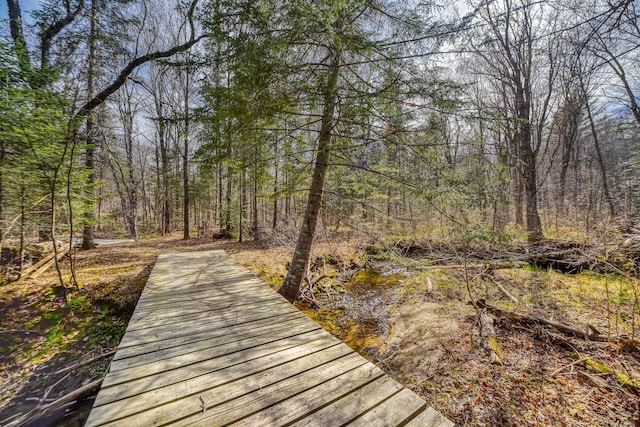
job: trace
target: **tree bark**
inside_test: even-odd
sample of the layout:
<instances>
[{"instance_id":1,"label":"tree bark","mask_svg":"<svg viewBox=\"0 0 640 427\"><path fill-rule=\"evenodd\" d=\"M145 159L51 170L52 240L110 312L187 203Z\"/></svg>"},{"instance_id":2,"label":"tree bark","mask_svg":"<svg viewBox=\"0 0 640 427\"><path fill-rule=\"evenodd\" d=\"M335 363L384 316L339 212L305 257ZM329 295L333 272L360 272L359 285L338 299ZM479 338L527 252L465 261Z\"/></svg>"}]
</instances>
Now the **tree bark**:
<instances>
[{"instance_id":1,"label":"tree bark","mask_svg":"<svg viewBox=\"0 0 640 427\"><path fill-rule=\"evenodd\" d=\"M31 63L26 43L23 32L23 27L20 7L18 0L7 0L7 5L9 17L10 30L11 36L13 40L19 67L24 77L29 81L31 77Z\"/></svg>"},{"instance_id":2,"label":"tree bark","mask_svg":"<svg viewBox=\"0 0 640 427\"><path fill-rule=\"evenodd\" d=\"M126 160L127 178L125 185L127 193L128 204L126 216L130 237L137 240L138 234L137 215L138 211L138 204L137 183L135 177L135 169L133 153L134 148L133 127L135 111L131 107L131 95L127 93L127 107L123 118L125 122L125 148Z\"/></svg>"},{"instance_id":3,"label":"tree bark","mask_svg":"<svg viewBox=\"0 0 640 427\"><path fill-rule=\"evenodd\" d=\"M242 244L244 237L243 229L244 231L244 214L246 197L245 178L245 172L243 171L241 175L240 186L239 208L238 227L239 232L238 233L238 242Z\"/></svg>"},{"instance_id":4,"label":"tree bark","mask_svg":"<svg viewBox=\"0 0 640 427\"><path fill-rule=\"evenodd\" d=\"M97 32L97 10L98 4L97 0L92 0L90 22L89 51L87 75L87 99L91 99L94 95L94 89L96 66L96 44L98 35ZM90 174L87 178L88 192L94 191L92 189L95 182L95 153L94 122L92 116L87 116L86 125L86 133L85 166ZM82 242L82 249L86 250L95 248L94 235L94 205L91 200L85 206ZM48 67L48 58L42 57L43 62L42 67Z\"/></svg>"},{"instance_id":5,"label":"tree bark","mask_svg":"<svg viewBox=\"0 0 640 427\"><path fill-rule=\"evenodd\" d=\"M602 178L603 191L608 207L610 218L615 218L615 205L609 189L607 174L599 142L598 135L593 116L590 103L587 97L584 81L580 81L585 103L585 107L593 139L596 155Z\"/></svg>"},{"instance_id":6,"label":"tree bark","mask_svg":"<svg viewBox=\"0 0 640 427\"><path fill-rule=\"evenodd\" d=\"M170 202L169 179L169 160L167 150L166 126L163 109L163 103L160 98L160 94L154 92L154 99L158 123L158 139L160 159L161 183L162 193L160 227L161 235L163 236L171 232L171 219Z\"/></svg>"},{"instance_id":7,"label":"tree bark","mask_svg":"<svg viewBox=\"0 0 640 427\"><path fill-rule=\"evenodd\" d=\"M278 187L279 157L277 156L278 150L278 145L276 141L274 153L276 154L276 162L274 170L274 178L273 187L274 195L273 206L272 229L275 230L278 225L278 214L279 216L278 207L278 193L279 189Z\"/></svg>"},{"instance_id":8,"label":"tree bark","mask_svg":"<svg viewBox=\"0 0 640 427\"><path fill-rule=\"evenodd\" d=\"M330 155L330 148L333 128L335 124L334 115L337 98L337 83L340 69L341 53L339 50L334 52L329 68L323 98L323 107L320 131L318 141L318 148L312 181L304 217L296 246L285 281L279 291L286 299L292 302L298 298L302 281L309 261L312 243L321 205L326 172L328 168Z\"/></svg>"},{"instance_id":9,"label":"tree bark","mask_svg":"<svg viewBox=\"0 0 640 427\"><path fill-rule=\"evenodd\" d=\"M185 70L186 78L184 90L184 106L185 110L184 115L184 127L183 164L183 202L184 206L183 213L183 240L189 240L190 236L189 203L190 203L189 192L189 124L189 78L190 70L187 58L187 65Z\"/></svg>"}]
</instances>

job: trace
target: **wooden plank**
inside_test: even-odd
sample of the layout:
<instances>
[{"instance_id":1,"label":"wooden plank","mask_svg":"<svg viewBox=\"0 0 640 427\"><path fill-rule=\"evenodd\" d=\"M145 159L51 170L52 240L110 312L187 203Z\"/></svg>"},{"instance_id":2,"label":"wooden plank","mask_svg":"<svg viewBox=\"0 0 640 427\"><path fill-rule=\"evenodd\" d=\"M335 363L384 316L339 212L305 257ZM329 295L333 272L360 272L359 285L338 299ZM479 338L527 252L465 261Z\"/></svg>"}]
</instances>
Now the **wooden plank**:
<instances>
[{"instance_id":1,"label":"wooden plank","mask_svg":"<svg viewBox=\"0 0 640 427\"><path fill-rule=\"evenodd\" d=\"M298 425L324 425L389 426L402 425L409 420L416 425L436 413L424 401L322 329L221 251L209 251L200 253L161 255L158 259L102 386L86 425L92 427L102 425L117 426L188 425L215 426L232 424L245 426Z\"/></svg>"},{"instance_id":2,"label":"wooden plank","mask_svg":"<svg viewBox=\"0 0 640 427\"><path fill-rule=\"evenodd\" d=\"M366 363L348 372L279 403L238 421L231 425L238 426L245 426L266 427L285 424L297 421L361 387L383 376L384 372L370 363Z\"/></svg>"},{"instance_id":3,"label":"wooden plank","mask_svg":"<svg viewBox=\"0 0 640 427\"><path fill-rule=\"evenodd\" d=\"M421 412L428 407L426 402L421 398L410 390L405 388L360 417L348 424L349 426L360 427L392 427L400 425L415 414Z\"/></svg>"},{"instance_id":4,"label":"wooden plank","mask_svg":"<svg viewBox=\"0 0 640 427\"><path fill-rule=\"evenodd\" d=\"M174 289L160 288L155 291L150 291L141 296L140 301L144 302L149 301L159 302L171 298L189 297L200 293L213 291L220 294L236 294L245 293L249 291L267 294L276 293L254 277L255 278L242 280L228 280L222 283L218 280L205 281L198 283L193 283L183 280L180 289Z\"/></svg>"},{"instance_id":5,"label":"wooden plank","mask_svg":"<svg viewBox=\"0 0 640 427\"><path fill-rule=\"evenodd\" d=\"M230 302L244 299L259 298L263 299L278 296L276 292L269 289L260 291L254 288L243 288L222 292L215 289L215 284L211 284L209 289L202 289L197 292L183 293L172 298L168 297L164 297L155 299L150 299L146 298L138 302L141 311L154 311L167 305L177 301L196 302L203 300L207 300L211 302Z\"/></svg>"},{"instance_id":6,"label":"wooden plank","mask_svg":"<svg viewBox=\"0 0 640 427\"><path fill-rule=\"evenodd\" d=\"M158 341L131 347L119 348L113 360L117 360L155 351L174 347L178 347L203 340L230 335L239 334L240 335L248 331L295 320L300 318L298 313L291 313L283 315L275 315L269 316L241 324L235 325L232 327L211 329L198 333L190 334L164 341Z\"/></svg>"},{"instance_id":7,"label":"wooden plank","mask_svg":"<svg viewBox=\"0 0 640 427\"><path fill-rule=\"evenodd\" d=\"M230 371L228 377L216 375L212 383L210 377L205 377L174 387L140 395L140 404L136 398L96 407L92 412L96 411L97 416L103 416L114 421L114 413L121 419L115 420L117 424L129 426L146 426L171 423L175 425L184 425L190 420L210 419L210 416L215 416L215 422L208 421L210 426L226 424L220 415L231 413L243 412L248 409L251 402L257 399L261 402L258 394L272 394L263 391L271 387L282 387L283 382L291 383L291 377L296 378L300 375L313 376L308 372L313 372L317 378L323 378L329 370L341 371L354 368L363 362L348 349L339 344L325 350L267 369L258 368L258 372L248 376L240 372ZM206 409L203 415L203 402Z\"/></svg>"},{"instance_id":8,"label":"wooden plank","mask_svg":"<svg viewBox=\"0 0 640 427\"><path fill-rule=\"evenodd\" d=\"M403 388L400 384L388 377L384 376L347 395L341 399L326 407L291 425L299 427L304 426L312 427L340 426L348 423L398 392Z\"/></svg>"},{"instance_id":9,"label":"wooden plank","mask_svg":"<svg viewBox=\"0 0 640 427\"><path fill-rule=\"evenodd\" d=\"M255 300L239 301L236 303L228 303L209 306L205 305L193 307L189 310L181 310L176 307L166 311L151 312L148 316L142 317L133 320L127 330L130 331L152 327L159 325L165 327L170 324L204 318L210 318L220 312L226 313L231 310L242 310L253 311L253 309L261 308L281 303L280 299L266 299L264 300Z\"/></svg>"},{"instance_id":10,"label":"wooden plank","mask_svg":"<svg viewBox=\"0 0 640 427\"><path fill-rule=\"evenodd\" d=\"M173 299L167 299L160 301L138 301L139 307L138 312L152 312L174 307L176 303L184 303L185 308L189 307L193 304L200 304L204 302L212 304L230 303L245 300L260 300L273 299L278 296L275 292L261 293L250 290L246 290L242 292L234 293L220 293L213 290L208 290L207 292L203 292Z\"/></svg>"},{"instance_id":11,"label":"wooden plank","mask_svg":"<svg viewBox=\"0 0 640 427\"><path fill-rule=\"evenodd\" d=\"M179 298L191 296L203 292L218 291L219 295L244 294L249 294L247 291L265 294L272 294L276 292L266 286L255 278L251 280L236 281L234 282L229 281L224 285L215 280L197 283L182 281L182 286L178 289L159 289L154 292L146 293L140 297L142 301L153 301L158 302L171 297Z\"/></svg>"},{"instance_id":12,"label":"wooden plank","mask_svg":"<svg viewBox=\"0 0 640 427\"><path fill-rule=\"evenodd\" d=\"M175 292L164 292L153 295L146 294L139 299L138 303L145 305L149 303L159 304L175 301L187 301L203 297L215 297L222 299L232 296L260 296L262 297L278 295L269 289L261 289L265 286L260 287L259 283L252 284L249 286L235 286L232 288L218 288L217 283L213 282L203 286L189 286L179 293Z\"/></svg>"},{"instance_id":13,"label":"wooden plank","mask_svg":"<svg viewBox=\"0 0 640 427\"><path fill-rule=\"evenodd\" d=\"M68 243L63 245L54 252L52 247L52 252L47 256L34 265L30 267L21 273L21 279L37 278L41 275L55 263L54 256L58 261L70 251L71 247L70 243ZM56 245L55 241L52 245Z\"/></svg>"},{"instance_id":14,"label":"wooden plank","mask_svg":"<svg viewBox=\"0 0 640 427\"><path fill-rule=\"evenodd\" d=\"M238 386L242 392L241 396L211 407L212 403L217 403L217 400L204 398L206 411L202 411L200 404L193 412L193 404L198 403L195 398L185 399L185 408L191 406L191 415L175 420L174 426L197 426L226 425L245 417L246 415L255 413L305 390L332 379L356 368L365 362L359 355L352 352L346 356L315 367L277 382L273 382L267 385L246 381L239 382ZM225 394L220 394L219 398L225 398Z\"/></svg>"},{"instance_id":15,"label":"wooden plank","mask_svg":"<svg viewBox=\"0 0 640 427\"><path fill-rule=\"evenodd\" d=\"M408 427L453 427L454 424L432 408L429 407L415 418L405 425Z\"/></svg>"},{"instance_id":16,"label":"wooden plank","mask_svg":"<svg viewBox=\"0 0 640 427\"><path fill-rule=\"evenodd\" d=\"M306 366L313 363L321 363L324 359L329 360L349 354L348 350L333 340L323 337L304 346L299 346L284 348L271 353L266 353L253 358L231 360L225 365L206 367L198 372L199 375L168 378L162 375L154 378L145 378L109 387L104 387L93 406L99 406L118 401L129 406L139 405L145 409L156 406L152 403L164 401L164 396L171 401L175 398L174 384L179 384L178 388L183 397L189 394L209 389L259 373L281 365L289 364L287 369L293 370L298 362ZM314 357L313 362L305 361L297 362L290 366L291 362L308 357ZM274 378L272 370L269 374Z\"/></svg>"},{"instance_id":17,"label":"wooden plank","mask_svg":"<svg viewBox=\"0 0 640 427\"><path fill-rule=\"evenodd\" d=\"M33 265L25 269L21 273L21 279L28 278L32 273L51 261L55 255L55 252L52 245L51 250L51 252L43 258ZM57 250L59 252L61 248L65 248L69 245L67 243ZM53 246L57 244L56 242L51 242Z\"/></svg>"},{"instance_id":18,"label":"wooden plank","mask_svg":"<svg viewBox=\"0 0 640 427\"><path fill-rule=\"evenodd\" d=\"M231 356L241 359L255 353L273 352L272 349L279 349L302 345L310 341L320 338L322 334L320 328L312 329L311 325L304 325L294 330L276 334L272 336L255 338L190 353L162 360L154 360L151 356L146 364L132 368L126 368L110 372L103 384L110 385L133 380L162 373L164 377L170 377L170 371L181 369L192 374L198 372L199 366L192 366L201 363L211 362L216 366L221 365L219 359L223 356Z\"/></svg>"},{"instance_id":19,"label":"wooden plank","mask_svg":"<svg viewBox=\"0 0 640 427\"><path fill-rule=\"evenodd\" d=\"M182 336L213 329L242 324L251 321L265 318L266 313L257 311L249 314L237 312L228 313L226 316L215 319L211 321L202 322L182 328L173 328L165 329L161 327L156 328L127 331L124 336L119 347L126 347L177 338ZM297 310L291 306L288 307L280 305L270 310L269 314L286 314L293 313Z\"/></svg>"},{"instance_id":20,"label":"wooden plank","mask_svg":"<svg viewBox=\"0 0 640 427\"><path fill-rule=\"evenodd\" d=\"M130 368L147 364L151 361L163 361L186 355L204 354L208 357L213 356L218 352L232 349L236 352L238 348L245 348L260 345L264 342L269 342L309 331L313 326L304 320L298 318L275 327L271 325L261 329L253 328L241 335L236 333L210 339L193 342L177 347L162 348L152 352L142 353L132 357L115 360L111 363L111 371Z\"/></svg>"}]
</instances>

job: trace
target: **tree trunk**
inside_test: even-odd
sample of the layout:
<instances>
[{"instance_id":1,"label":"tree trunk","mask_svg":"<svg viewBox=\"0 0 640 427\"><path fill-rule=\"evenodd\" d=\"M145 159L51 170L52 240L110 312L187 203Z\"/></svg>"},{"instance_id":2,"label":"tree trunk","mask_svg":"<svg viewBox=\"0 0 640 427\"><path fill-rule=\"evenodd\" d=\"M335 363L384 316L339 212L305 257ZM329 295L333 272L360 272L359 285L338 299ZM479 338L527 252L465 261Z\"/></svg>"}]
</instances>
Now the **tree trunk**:
<instances>
[{"instance_id":1,"label":"tree trunk","mask_svg":"<svg viewBox=\"0 0 640 427\"><path fill-rule=\"evenodd\" d=\"M330 155L330 147L333 128L335 124L334 115L337 96L337 83L340 67L341 54L338 50L333 56L329 69L323 98L323 107L320 131L318 141L318 148L312 181L304 217L294 253L286 278L279 292L291 302L296 300L300 292L300 288L310 257L311 248L322 200L322 196L326 172L328 168Z\"/></svg>"},{"instance_id":2,"label":"tree trunk","mask_svg":"<svg viewBox=\"0 0 640 427\"><path fill-rule=\"evenodd\" d=\"M274 152L276 155L276 162L274 170L274 185L273 189L274 193L273 208L272 229L276 230L278 223L278 181L279 164L278 149L278 145L276 140Z\"/></svg>"},{"instance_id":3,"label":"tree trunk","mask_svg":"<svg viewBox=\"0 0 640 427\"><path fill-rule=\"evenodd\" d=\"M560 129L561 161L560 179L558 193L558 214L564 217L567 213L566 202L566 186L567 176L572 155L575 148L579 132L579 123L582 112L582 101L576 96L570 93L565 100L561 113L563 115Z\"/></svg>"},{"instance_id":4,"label":"tree trunk","mask_svg":"<svg viewBox=\"0 0 640 427\"><path fill-rule=\"evenodd\" d=\"M185 110L184 123L183 169L183 181L184 195L183 202L184 206L183 215L183 240L189 240L190 236L189 205L190 201L189 196L189 174L188 172L189 140L189 78L190 70L187 64L186 71L186 79L184 91L184 106Z\"/></svg>"},{"instance_id":5,"label":"tree trunk","mask_svg":"<svg viewBox=\"0 0 640 427\"><path fill-rule=\"evenodd\" d=\"M516 85L516 115L518 122L516 125L516 134L515 138L519 145L522 165L522 173L524 181L526 212L526 227L528 234L528 241L534 243L543 239L542 226L538 211L537 184L537 163L536 154L532 147L532 138L530 116L530 97L525 92L531 86L526 79Z\"/></svg>"},{"instance_id":6,"label":"tree trunk","mask_svg":"<svg viewBox=\"0 0 640 427\"><path fill-rule=\"evenodd\" d=\"M229 168L227 168L226 204L225 211L224 228L227 235L231 232L232 227L231 222L231 214L232 192L232 187L231 176Z\"/></svg>"},{"instance_id":7,"label":"tree trunk","mask_svg":"<svg viewBox=\"0 0 640 427\"><path fill-rule=\"evenodd\" d=\"M243 231L244 227L244 215L246 195L245 180L245 172L243 171L241 175L240 189L239 208L239 217L238 224L239 222L238 230L239 228L238 237L238 242L242 243L244 235Z\"/></svg>"},{"instance_id":8,"label":"tree trunk","mask_svg":"<svg viewBox=\"0 0 640 427\"><path fill-rule=\"evenodd\" d=\"M4 211L5 195L4 174L5 152L5 143L4 138L0 138L0 247L4 242L4 226L3 228L4 220Z\"/></svg>"},{"instance_id":9,"label":"tree trunk","mask_svg":"<svg viewBox=\"0 0 640 427\"><path fill-rule=\"evenodd\" d=\"M258 206L258 196L257 198L258 190L258 184L257 177L254 177L252 197L252 232L254 239L258 239L259 229Z\"/></svg>"},{"instance_id":10,"label":"tree trunk","mask_svg":"<svg viewBox=\"0 0 640 427\"><path fill-rule=\"evenodd\" d=\"M222 165L218 165L217 169L218 179L218 199L217 222L218 226L221 230L223 228L224 220L223 197L224 193L223 184Z\"/></svg>"},{"instance_id":11,"label":"tree trunk","mask_svg":"<svg viewBox=\"0 0 640 427\"><path fill-rule=\"evenodd\" d=\"M171 231L170 192L169 187L169 160L167 144L167 130L164 115L163 104L159 87L154 85L155 89L153 95L158 125L158 146L160 166L159 165L160 175L160 186L162 190L160 213L160 234L164 236Z\"/></svg>"},{"instance_id":12,"label":"tree trunk","mask_svg":"<svg viewBox=\"0 0 640 427\"><path fill-rule=\"evenodd\" d=\"M98 3L96 0L92 0L90 22L89 52L87 76L87 99L93 98L94 94L94 89L96 66L96 43L98 35L97 32L97 11ZM92 192L95 181L95 134L93 116L87 116L86 125L86 135L85 166L89 173L87 180L88 192ZM92 194L88 199L83 216L84 222L83 226L82 249L86 250L95 248L94 235L94 206Z\"/></svg>"},{"instance_id":13,"label":"tree trunk","mask_svg":"<svg viewBox=\"0 0 640 427\"><path fill-rule=\"evenodd\" d=\"M589 122L590 128L593 138L598 163L602 178L603 191L608 207L610 219L615 217L615 205L612 197L609 188L605 164L600 147L597 131L593 117L590 103L587 97L585 88L581 81L586 111Z\"/></svg>"},{"instance_id":14,"label":"tree trunk","mask_svg":"<svg viewBox=\"0 0 640 427\"><path fill-rule=\"evenodd\" d=\"M19 67L22 73L28 81L31 79L31 66L29 54L23 32L21 12L18 0L7 0L7 4L11 36L13 40Z\"/></svg>"},{"instance_id":15,"label":"tree trunk","mask_svg":"<svg viewBox=\"0 0 640 427\"><path fill-rule=\"evenodd\" d=\"M25 217L26 189L23 181L21 184L21 190L20 221L20 231L19 254L19 271L21 275L24 267L24 259L25 237L25 233L26 227L25 225L26 221Z\"/></svg>"}]
</instances>

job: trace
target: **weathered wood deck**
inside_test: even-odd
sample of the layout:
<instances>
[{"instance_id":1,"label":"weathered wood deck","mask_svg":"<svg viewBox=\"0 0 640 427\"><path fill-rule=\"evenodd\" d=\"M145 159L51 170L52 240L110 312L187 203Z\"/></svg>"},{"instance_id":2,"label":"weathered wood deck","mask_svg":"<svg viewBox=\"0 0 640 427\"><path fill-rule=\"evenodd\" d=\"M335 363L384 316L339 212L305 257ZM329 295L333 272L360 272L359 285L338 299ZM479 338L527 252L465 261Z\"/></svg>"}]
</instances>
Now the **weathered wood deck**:
<instances>
[{"instance_id":1,"label":"weathered wood deck","mask_svg":"<svg viewBox=\"0 0 640 427\"><path fill-rule=\"evenodd\" d=\"M220 426L232 425L257 426L337 426L341 425L368 426L448 426L453 425L430 407L419 397L387 376L379 369L322 329L222 251L160 255L141 297L85 426L150 426L183 425Z\"/></svg>"}]
</instances>

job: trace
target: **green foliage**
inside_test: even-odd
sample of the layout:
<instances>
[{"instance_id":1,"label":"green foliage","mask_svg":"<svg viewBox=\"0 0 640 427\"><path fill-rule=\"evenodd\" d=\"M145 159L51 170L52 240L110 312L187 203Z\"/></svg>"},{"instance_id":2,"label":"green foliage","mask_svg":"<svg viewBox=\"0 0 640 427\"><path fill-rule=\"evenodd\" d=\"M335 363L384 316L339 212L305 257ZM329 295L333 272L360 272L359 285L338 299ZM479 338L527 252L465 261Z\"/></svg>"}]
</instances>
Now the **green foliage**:
<instances>
[{"instance_id":1,"label":"green foliage","mask_svg":"<svg viewBox=\"0 0 640 427\"><path fill-rule=\"evenodd\" d=\"M48 301L54 301L57 295L56 296L56 292L55 288L51 287L50 287L46 289L44 293L44 298Z\"/></svg>"},{"instance_id":2,"label":"green foliage","mask_svg":"<svg viewBox=\"0 0 640 427\"><path fill-rule=\"evenodd\" d=\"M239 175L248 172L248 179L258 184L260 196L272 200L300 193L309 186L322 110L326 100L322 89L327 83L331 59L337 55L341 58L337 89L340 110L335 114L331 147L333 159L327 178L327 209L351 225L368 224L367 210L378 209L381 204L398 205L406 194L406 188L418 191L424 187L425 175L416 171L425 170L419 149L405 149L405 144L416 146L411 128L412 112L404 102L411 99L419 104L431 104L441 110L453 111L457 106L457 87L443 81L436 83L436 74L420 72L405 74L403 70L417 70L411 60L396 59L408 53L406 44L393 42L406 37L415 37L431 30L428 20L431 4L420 3L411 9L395 2L333 1L307 2L295 0L276 2L267 1L219 1L208 4L204 10L204 26L214 35L207 44L212 71L204 83L202 93L207 113L202 118L205 141L196 155L202 172L215 168L226 182L231 181L236 185L233 203L237 205ZM437 167L440 158L434 157L429 166ZM404 207L401 214L394 208L393 215L406 215ZM418 87L428 87L429 91L416 91Z\"/></svg>"},{"instance_id":3,"label":"green foliage","mask_svg":"<svg viewBox=\"0 0 640 427\"><path fill-rule=\"evenodd\" d=\"M111 347L117 345L121 340L125 332L126 327L112 318L108 317L99 322L88 331L90 345L95 346L100 345L106 347Z\"/></svg>"},{"instance_id":4,"label":"green foliage","mask_svg":"<svg viewBox=\"0 0 640 427\"><path fill-rule=\"evenodd\" d=\"M72 105L64 95L43 87L31 87L25 83L14 65L2 69L4 85L0 89L0 111L4 111L0 118L0 179L2 183L2 215L0 225L4 226L25 211L24 225L28 226L27 234L49 229L52 220L61 219L59 232L65 232L74 217L82 213L80 195L87 172L77 157L83 153L77 147L77 135L72 132L71 113ZM4 64L15 64L11 51L0 46L0 61ZM3 238L8 238L19 232L18 227L6 229ZM51 213L51 198L53 194L55 211Z\"/></svg>"},{"instance_id":5,"label":"green foliage","mask_svg":"<svg viewBox=\"0 0 640 427\"><path fill-rule=\"evenodd\" d=\"M91 310L91 306L87 300L87 297L83 295L84 296L79 296L69 300L66 305L70 309L74 311L81 312L87 312Z\"/></svg>"}]
</instances>

